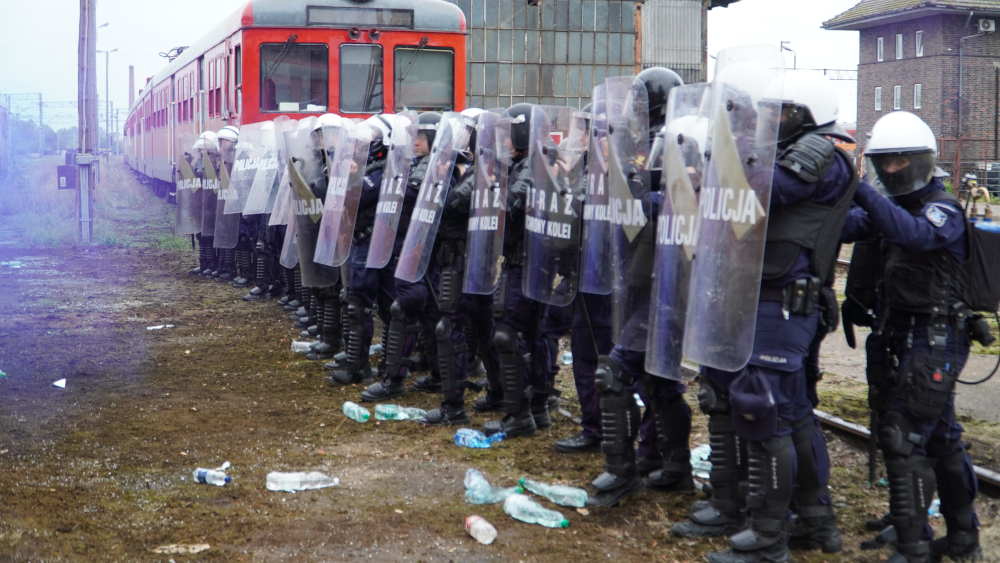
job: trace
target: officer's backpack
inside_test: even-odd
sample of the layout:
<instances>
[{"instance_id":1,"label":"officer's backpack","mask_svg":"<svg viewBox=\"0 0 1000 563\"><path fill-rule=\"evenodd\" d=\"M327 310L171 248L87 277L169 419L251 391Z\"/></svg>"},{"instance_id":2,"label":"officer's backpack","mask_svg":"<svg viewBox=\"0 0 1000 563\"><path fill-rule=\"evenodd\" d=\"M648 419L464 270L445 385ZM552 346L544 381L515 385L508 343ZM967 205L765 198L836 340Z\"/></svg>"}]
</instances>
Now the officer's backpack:
<instances>
[{"instance_id":1,"label":"officer's backpack","mask_svg":"<svg viewBox=\"0 0 1000 563\"><path fill-rule=\"evenodd\" d=\"M963 214L966 225L966 232L968 247L967 260L962 266L967 284L963 301L969 309L976 311L994 313L1000 310L1000 223L996 231L979 228ZM923 203L944 200L954 203L958 208L963 209L956 196L943 192L935 192L925 199Z\"/></svg>"}]
</instances>

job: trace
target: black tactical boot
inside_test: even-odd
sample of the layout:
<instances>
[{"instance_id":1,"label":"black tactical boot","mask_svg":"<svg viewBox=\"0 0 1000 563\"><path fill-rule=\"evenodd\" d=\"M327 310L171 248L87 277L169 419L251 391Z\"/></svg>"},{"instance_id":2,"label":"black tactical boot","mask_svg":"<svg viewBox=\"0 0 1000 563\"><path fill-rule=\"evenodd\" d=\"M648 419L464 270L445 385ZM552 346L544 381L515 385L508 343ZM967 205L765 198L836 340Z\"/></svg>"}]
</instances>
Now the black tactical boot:
<instances>
[{"instance_id":1,"label":"black tactical boot","mask_svg":"<svg viewBox=\"0 0 1000 563\"><path fill-rule=\"evenodd\" d=\"M599 452L601 448L601 440L588 438L583 431L573 436L557 440L554 445L556 450L563 453L594 453Z\"/></svg>"},{"instance_id":2,"label":"black tactical boot","mask_svg":"<svg viewBox=\"0 0 1000 563\"><path fill-rule=\"evenodd\" d=\"M468 425L471 421L464 407L456 405L443 405L430 411L418 421L422 424L430 426L441 426Z\"/></svg>"},{"instance_id":3,"label":"black tactical boot","mask_svg":"<svg viewBox=\"0 0 1000 563\"><path fill-rule=\"evenodd\" d=\"M422 376L414 380L412 386L414 391L431 394L440 393L442 388L441 379L440 375L435 376L433 373L427 376Z\"/></svg>"},{"instance_id":4,"label":"black tactical boot","mask_svg":"<svg viewBox=\"0 0 1000 563\"><path fill-rule=\"evenodd\" d=\"M377 382L368 387L361 395L362 401L369 402L383 402L398 397L406 395L407 392L404 379L400 378L391 378L381 382Z\"/></svg>"},{"instance_id":5,"label":"black tactical boot","mask_svg":"<svg viewBox=\"0 0 1000 563\"><path fill-rule=\"evenodd\" d=\"M820 550L824 553L836 553L842 550L842 540L841 533L836 523L836 519L832 506L818 506L799 508L796 516L792 521L790 528L789 548L793 550Z\"/></svg>"}]
</instances>

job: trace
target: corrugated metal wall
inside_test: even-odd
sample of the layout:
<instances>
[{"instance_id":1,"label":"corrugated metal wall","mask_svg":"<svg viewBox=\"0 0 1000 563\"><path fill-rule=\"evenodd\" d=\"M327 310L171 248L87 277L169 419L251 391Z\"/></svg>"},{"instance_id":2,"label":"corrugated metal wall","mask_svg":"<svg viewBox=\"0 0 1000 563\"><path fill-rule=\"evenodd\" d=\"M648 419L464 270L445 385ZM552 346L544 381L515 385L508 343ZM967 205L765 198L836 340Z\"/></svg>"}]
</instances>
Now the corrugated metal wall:
<instances>
[{"instance_id":1,"label":"corrugated metal wall","mask_svg":"<svg viewBox=\"0 0 1000 563\"><path fill-rule=\"evenodd\" d=\"M636 3L629 0L541 0L540 6L528 6L526 0L448 0L461 8L465 14L469 31L467 42L467 106L480 108L505 107L522 102L579 107L588 103L593 85L602 83L607 76L634 75L636 67Z\"/></svg>"},{"instance_id":2,"label":"corrugated metal wall","mask_svg":"<svg viewBox=\"0 0 1000 563\"><path fill-rule=\"evenodd\" d=\"M642 63L644 68L652 66L664 66L675 70L687 82L698 82L702 80L703 49L702 0L648 0L642 7Z\"/></svg>"}]
</instances>

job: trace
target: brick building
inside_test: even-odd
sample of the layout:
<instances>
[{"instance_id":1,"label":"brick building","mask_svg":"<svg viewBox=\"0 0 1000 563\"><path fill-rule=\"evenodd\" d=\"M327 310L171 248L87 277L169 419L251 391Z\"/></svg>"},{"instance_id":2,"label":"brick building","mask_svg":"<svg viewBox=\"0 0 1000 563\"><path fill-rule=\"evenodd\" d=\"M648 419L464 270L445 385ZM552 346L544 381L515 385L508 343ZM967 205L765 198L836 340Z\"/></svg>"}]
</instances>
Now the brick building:
<instances>
[{"instance_id":1,"label":"brick building","mask_svg":"<svg viewBox=\"0 0 1000 563\"><path fill-rule=\"evenodd\" d=\"M1000 20L1000 0L862 0L857 5L823 24L824 29L859 31L860 57L858 68L857 137L862 147L876 120L895 109L913 112L927 122L938 138L941 166L952 172L960 159L962 171L982 170L987 162L1000 161L998 137L998 93L1000 89L1000 33L987 31ZM963 104L959 105L960 80L963 85Z\"/></svg>"}]
</instances>

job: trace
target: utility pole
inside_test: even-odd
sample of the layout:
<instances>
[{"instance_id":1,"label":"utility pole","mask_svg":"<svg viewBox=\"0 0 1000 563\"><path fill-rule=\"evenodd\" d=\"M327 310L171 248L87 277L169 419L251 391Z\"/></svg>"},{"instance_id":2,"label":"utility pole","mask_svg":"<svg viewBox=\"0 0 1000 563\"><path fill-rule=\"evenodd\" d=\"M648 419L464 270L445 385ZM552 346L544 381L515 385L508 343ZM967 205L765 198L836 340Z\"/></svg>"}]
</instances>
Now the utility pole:
<instances>
[{"instance_id":1,"label":"utility pole","mask_svg":"<svg viewBox=\"0 0 1000 563\"><path fill-rule=\"evenodd\" d=\"M109 93L108 89L109 79L108 71L109 67L109 58L110 54L117 51L117 48L112 50L100 50L96 51L106 54L106 69L105 76L106 80L105 97L105 148L110 152L111 143L110 126Z\"/></svg>"},{"instance_id":2,"label":"utility pole","mask_svg":"<svg viewBox=\"0 0 1000 563\"><path fill-rule=\"evenodd\" d=\"M78 49L78 148L77 163L79 167L79 190L78 205L80 229L80 243L90 244L93 232L91 206L91 187L96 182L93 168L94 154L96 150L98 126L96 98L97 94L95 70L96 66L96 0L80 0L79 44Z\"/></svg>"}]
</instances>

